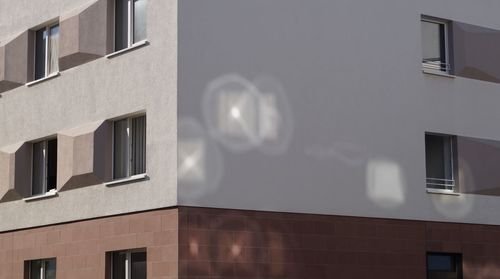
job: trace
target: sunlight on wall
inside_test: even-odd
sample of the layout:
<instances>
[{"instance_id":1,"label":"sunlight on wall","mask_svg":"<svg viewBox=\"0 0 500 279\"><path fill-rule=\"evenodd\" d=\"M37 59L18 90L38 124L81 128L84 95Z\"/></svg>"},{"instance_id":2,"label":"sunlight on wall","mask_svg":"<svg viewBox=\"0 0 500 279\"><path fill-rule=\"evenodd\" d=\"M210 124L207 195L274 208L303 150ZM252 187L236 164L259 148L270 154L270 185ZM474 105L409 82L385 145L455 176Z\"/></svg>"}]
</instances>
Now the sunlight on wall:
<instances>
[{"instance_id":1,"label":"sunlight on wall","mask_svg":"<svg viewBox=\"0 0 500 279\"><path fill-rule=\"evenodd\" d=\"M473 210L474 204L474 195L459 194L459 196L447 195L443 195L430 195L431 200L435 208L439 214L452 219L460 219L468 215ZM458 175L458 179L459 187L466 187L466 185L474 185L474 179L469 166L466 161L460 160L459 164L460 166Z\"/></svg>"},{"instance_id":2,"label":"sunlight on wall","mask_svg":"<svg viewBox=\"0 0 500 279\"><path fill-rule=\"evenodd\" d=\"M180 190L178 195L182 198L200 198L205 195L214 191L219 187L223 172L223 158L216 144L211 141L207 136L203 128L199 123L192 119L180 119L178 126L178 145L177 168L178 181Z\"/></svg>"},{"instance_id":3,"label":"sunlight on wall","mask_svg":"<svg viewBox=\"0 0 500 279\"><path fill-rule=\"evenodd\" d=\"M402 205L405 201L406 188L403 174L398 164L390 160L384 159L376 159L368 161L366 172L366 177L367 195L369 199L380 207L389 208L394 208Z\"/></svg>"},{"instance_id":4,"label":"sunlight on wall","mask_svg":"<svg viewBox=\"0 0 500 279\"><path fill-rule=\"evenodd\" d=\"M285 152L291 139L293 127L290 107L283 88L280 83L270 77L259 77L253 83L236 74L226 74L210 82L204 95L203 110L205 119L210 135L228 149L237 153L258 149L267 154L277 154Z\"/></svg>"}]
</instances>

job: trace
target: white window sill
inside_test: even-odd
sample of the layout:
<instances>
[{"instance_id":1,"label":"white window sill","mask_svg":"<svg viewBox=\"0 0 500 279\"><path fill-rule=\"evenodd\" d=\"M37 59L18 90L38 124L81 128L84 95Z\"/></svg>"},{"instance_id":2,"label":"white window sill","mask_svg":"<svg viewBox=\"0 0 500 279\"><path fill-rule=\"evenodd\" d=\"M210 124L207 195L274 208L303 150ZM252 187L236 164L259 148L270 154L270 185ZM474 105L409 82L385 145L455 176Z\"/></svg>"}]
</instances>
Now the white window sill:
<instances>
[{"instance_id":1,"label":"white window sill","mask_svg":"<svg viewBox=\"0 0 500 279\"><path fill-rule=\"evenodd\" d=\"M455 78L455 76L454 75L450 75L449 73L438 70L423 68L422 71L423 73L432 75L445 77L448 78Z\"/></svg>"},{"instance_id":2,"label":"white window sill","mask_svg":"<svg viewBox=\"0 0 500 279\"><path fill-rule=\"evenodd\" d=\"M428 194L438 194L449 195L458 196L461 194L453 191L454 190L437 189L427 188L426 190Z\"/></svg>"},{"instance_id":3,"label":"white window sill","mask_svg":"<svg viewBox=\"0 0 500 279\"><path fill-rule=\"evenodd\" d=\"M119 184L127 183L136 181L143 180L147 178L147 174L145 173L143 174L134 175L129 177L128 177L111 181L109 182L104 183L104 185L109 186L111 186Z\"/></svg>"},{"instance_id":4,"label":"white window sill","mask_svg":"<svg viewBox=\"0 0 500 279\"><path fill-rule=\"evenodd\" d=\"M107 58L111 58L122 54L128 52L146 45L150 43L146 40L143 40L136 43L135 43L129 47L118 51L116 51L105 56Z\"/></svg>"},{"instance_id":5,"label":"white window sill","mask_svg":"<svg viewBox=\"0 0 500 279\"><path fill-rule=\"evenodd\" d=\"M25 85L29 87L36 84L43 82L56 77L60 75L60 72L55 72L45 77L29 82L25 84Z\"/></svg>"},{"instance_id":6,"label":"white window sill","mask_svg":"<svg viewBox=\"0 0 500 279\"><path fill-rule=\"evenodd\" d=\"M30 197L22 199L26 202L28 202L36 200L45 199L58 196L58 194L57 190L52 190L50 191L40 195L37 195Z\"/></svg>"}]
</instances>

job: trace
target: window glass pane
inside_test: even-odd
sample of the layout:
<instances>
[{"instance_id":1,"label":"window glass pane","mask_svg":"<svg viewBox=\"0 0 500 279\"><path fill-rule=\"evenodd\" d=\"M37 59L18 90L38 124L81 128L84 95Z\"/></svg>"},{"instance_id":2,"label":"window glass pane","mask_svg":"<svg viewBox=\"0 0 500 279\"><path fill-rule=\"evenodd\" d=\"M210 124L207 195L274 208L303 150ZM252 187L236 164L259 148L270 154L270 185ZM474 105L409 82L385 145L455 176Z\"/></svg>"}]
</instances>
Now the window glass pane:
<instances>
[{"instance_id":1,"label":"window glass pane","mask_svg":"<svg viewBox=\"0 0 500 279\"><path fill-rule=\"evenodd\" d=\"M426 135L425 139L426 153L426 166L427 178L446 179L451 179L453 178L451 146L451 136Z\"/></svg>"},{"instance_id":2,"label":"window glass pane","mask_svg":"<svg viewBox=\"0 0 500 279\"><path fill-rule=\"evenodd\" d=\"M55 139L53 140L49 140L47 143L47 191L50 191L52 189L56 189L57 175L57 140Z\"/></svg>"},{"instance_id":3,"label":"window glass pane","mask_svg":"<svg viewBox=\"0 0 500 279\"><path fill-rule=\"evenodd\" d=\"M146 279L147 277L147 266L146 261L147 255L146 257L146 252L136 252L131 254L131 279Z\"/></svg>"},{"instance_id":4,"label":"window glass pane","mask_svg":"<svg viewBox=\"0 0 500 279\"><path fill-rule=\"evenodd\" d=\"M128 0L115 0L115 50L117 51L128 47L128 17L129 19L128 12Z\"/></svg>"},{"instance_id":5,"label":"window glass pane","mask_svg":"<svg viewBox=\"0 0 500 279\"><path fill-rule=\"evenodd\" d=\"M44 142L33 143L33 156L32 161L33 159L32 174L32 195L36 195L44 193L44 189L45 167L45 162L44 158L45 154L45 146Z\"/></svg>"},{"instance_id":6,"label":"window glass pane","mask_svg":"<svg viewBox=\"0 0 500 279\"><path fill-rule=\"evenodd\" d=\"M134 0L134 42L138 42L146 39L146 28L147 6L147 0Z\"/></svg>"},{"instance_id":7,"label":"window glass pane","mask_svg":"<svg viewBox=\"0 0 500 279\"><path fill-rule=\"evenodd\" d=\"M113 264L112 269L112 279L127 279L125 278L126 260L126 253L122 252L114 252L112 255L112 260Z\"/></svg>"},{"instance_id":8,"label":"window glass pane","mask_svg":"<svg viewBox=\"0 0 500 279\"><path fill-rule=\"evenodd\" d=\"M114 167L114 179L117 179L127 177L128 163L129 158L128 153L128 133L127 122L128 124L127 118L123 120L117 121L114 122L114 162L113 160Z\"/></svg>"},{"instance_id":9,"label":"window glass pane","mask_svg":"<svg viewBox=\"0 0 500 279\"><path fill-rule=\"evenodd\" d=\"M59 68L58 62L59 50L59 25L56 25L50 28L50 39L49 43L50 47L49 52L49 69L50 73L58 72Z\"/></svg>"},{"instance_id":10,"label":"window glass pane","mask_svg":"<svg viewBox=\"0 0 500 279\"><path fill-rule=\"evenodd\" d=\"M56 261L55 259L45 260L45 279L56 279Z\"/></svg>"},{"instance_id":11,"label":"window glass pane","mask_svg":"<svg viewBox=\"0 0 500 279\"><path fill-rule=\"evenodd\" d=\"M32 260L34 261L30 261L30 279L40 279L41 277L41 273L42 261L38 260Z\"/></svg>"},{"instance_id":12,"label":"window glass pane","mask_svg":"<svg viewBox=\"0 0 500 279\"><path fill-rule=\"evenodd\" d=\"M47 31L45 28L37 31L36 30L35 39L35 79L39 79L45 77L46 73L46 47L47 35Z\"/></svg>"},{"instance_id":13,"label":"window glass pane","mask_svg":"<svg viewBox=\"0 0 500 279\"><path fill-rule=\"evenodd\" d=\"M433 254L435 255L428 255L427 260L428 267L427 265L428 270L433 271L452 271L454 270L452 256L448 255L437 255Z\"/></svg>"},{"instance_id":14,"label":"window glass pane","mask_svg":"<svg viewBox=\"0 0 500 279\"><path fill-rule=\"evenodd\" d=\"M132 156L131 175L140 174L145 173L146 169L146 119L145 115L140 117L132 118Z\"/></svg>"},{"instance_id":15,"label":"window glass pane","mask_svg":"<svg viewBox=\"0 0 500 279\"><path fill-rule=\"evenodd\" d=\"M443 24L425 21L421 21L422 42L423 62L428 63L435 65L438 69L443 67L446 62L445 35L445 25Z\"/></svg>"}]
</instances>

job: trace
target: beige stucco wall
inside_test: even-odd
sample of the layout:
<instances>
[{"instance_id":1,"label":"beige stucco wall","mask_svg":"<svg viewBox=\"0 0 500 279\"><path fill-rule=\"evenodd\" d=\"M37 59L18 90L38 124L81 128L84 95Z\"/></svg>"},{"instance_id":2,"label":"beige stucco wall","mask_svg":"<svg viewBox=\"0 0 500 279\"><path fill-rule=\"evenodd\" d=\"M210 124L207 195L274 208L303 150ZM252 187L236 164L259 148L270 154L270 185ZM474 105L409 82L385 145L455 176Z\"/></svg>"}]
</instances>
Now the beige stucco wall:
<instances>
[{"instance_id":1,"label":"beige stucco wall","mask_svg":"<svg viewBox=\"0 0 500 279\"><path fill-rule=\"evenodd\" d=\"M29 202L22 200L0 203L0 231L130 212L176 205L176 124L177 14L177 0L149 0L147 31L149 44L145 46L112 58L101 58L62 72L60 76L29 87L23 86L3 93L0 99L0 147L24 141L30 141L45 137L92 122L115 118L139 111L145 111L147 115L147 180L108 187L102 184L60 192L57 197ZM92 2L85 0L26 0L16 1L0 0L0 42L7 40L12 36Z\"/></svg>"}]
</instances>

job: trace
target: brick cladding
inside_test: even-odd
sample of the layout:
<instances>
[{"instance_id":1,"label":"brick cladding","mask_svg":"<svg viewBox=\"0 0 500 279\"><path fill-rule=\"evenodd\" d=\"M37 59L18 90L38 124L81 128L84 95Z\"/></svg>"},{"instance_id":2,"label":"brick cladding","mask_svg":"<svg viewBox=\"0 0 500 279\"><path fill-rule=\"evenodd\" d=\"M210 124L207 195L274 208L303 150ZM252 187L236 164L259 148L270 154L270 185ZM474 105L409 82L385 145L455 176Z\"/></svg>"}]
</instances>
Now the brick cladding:
<instances>
[{"instance_id":1,"label":"brick cladding","mask_svg":"<svg viewBox=\"0 0 500 279\"><path fill-rule=\"evenodd\" d=\"M295 214L197 208L179 208L179 278L186 279L284 278L289 279L352 278L419 279L426 278L426 252L454 252L463 254L464 279L479 279L500 278L500 226L477 225L399 220L347 217L304 214Z\"/></svg>"},{"instance_id":2,"label":"brick cladding","mask_svg":"<svg viewBox=\"0 0 500 279\"><path fill-rule=\"evenodd\" d=\"M160 279L256 279L385 278L412 279L425 278L426 251L463 253L464 279L479 279L500 278L500 226L462 224L303 214L278 213L186 207L180 207L175 209L166 209L22 230L0 233L0 279L24 278L24 260L57 257L57 278L105 279L106 252L134 248L147 248L147 278Z\"/></svg>"},{"instance_id":3,"label":"brick cladding","mask_svg":"<svg viewBox=\"0 0 500 279\"><path fill-rule=\"evenodd\" d=\"M105 279L105 272L106 252L120 250L138 248L147 248L147 268L148 278L160 279L177 278L178 232L177 209L169 209L112 217L30 229L4 233L0 234L0 279L24 278L24 261L33 259L56 258L57 269L56 273L57 279Z\"/></svg>"}]
</instances>

